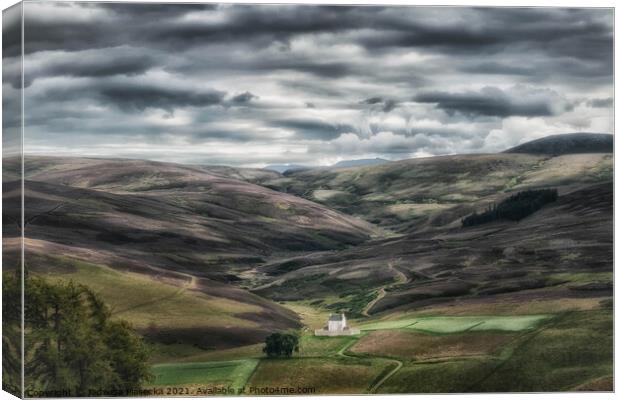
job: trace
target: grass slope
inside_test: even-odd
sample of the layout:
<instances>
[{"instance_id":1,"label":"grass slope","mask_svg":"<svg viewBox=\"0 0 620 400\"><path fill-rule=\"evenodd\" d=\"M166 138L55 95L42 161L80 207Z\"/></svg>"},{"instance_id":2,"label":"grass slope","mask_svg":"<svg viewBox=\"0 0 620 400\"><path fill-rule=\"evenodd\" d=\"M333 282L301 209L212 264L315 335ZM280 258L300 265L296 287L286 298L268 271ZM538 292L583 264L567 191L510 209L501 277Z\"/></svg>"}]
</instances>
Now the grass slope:
<instances>
[{"instance_id":1,"label":"grass slope","mask_svg":"<svg viewBox=\"0 0 620 400\"><path fill-rule=\"evenodd\" d=\"M44 274L49 280L70 280L88 286L100 295L112 309L113 317L129 321L133 327L157 344L158 353L156 357L166 359L171 352L182 350L186 355L200 356L204 351L246 345L262 341L272 330L297 328L297 321L285 309L280 310L278 306L264 300L256 302L253 295L240 292L236 299L230 298L226 292L216 295L202 292L190 282L184 285L179 286L141 274L122 272L100 265L78 261L68 258L60 258L57 262L67 269ZM278 318L272 319L279 312Z\"/></svg>"},{"instance_id":2,"label":"grass slope","mask_svg":"<svg viewBox=\"0 0 620 400\"><path fill-rule=\"evenodd\" d=\"M225 361L212 362L192 363L157 364L152 369L155 378L153 384L155 386L196 385L231 387L235 390L243 388L258 364L258 360L252 359L245 360Z\"/></svg>"},{"instance_id":3,"label":"grass slope","mask_svg":"<svg viewBox=\"0 0 620 400\"><path fill-rule=\"evenodd\" d=\"M380 330L399 329L404 328L435 333L454 333L468 331L520 331L534 328L550 316L546 315L531 315L527 316L481 316L429 317L409 318L397 320L390 320L374 322L360 325L359 328L365 331Z\"/></svg>"}]
</instances>

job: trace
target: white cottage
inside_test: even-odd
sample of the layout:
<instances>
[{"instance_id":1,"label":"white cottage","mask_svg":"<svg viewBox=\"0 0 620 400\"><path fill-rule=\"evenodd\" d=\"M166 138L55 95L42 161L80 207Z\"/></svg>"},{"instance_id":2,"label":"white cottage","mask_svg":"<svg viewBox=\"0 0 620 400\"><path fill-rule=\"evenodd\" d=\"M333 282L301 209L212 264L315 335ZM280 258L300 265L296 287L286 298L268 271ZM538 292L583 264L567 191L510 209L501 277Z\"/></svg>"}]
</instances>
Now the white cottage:
<instances>
[{"instance_id":1,"label":"white cottage","mask_svg":"<svg viewBox=\"0 0 620 400\"><path fill-rule=\"evenodd\" d=\"M332 332L344 330L347 326L346 318L344 313L340 313L342 314L331 314L328 321L328 326L327 324L328 331Z\"/></svg>"},{"instance_id":2,"label":"white cottage","mask_svg":"<svg viewBox=\"0 0 620 400\"><path fill-rule=\"evenodd\" d=\"M355 335L360 333L360 329L351 328L348 326L345 314L341 313L342 314L331 314L328 320L327 327L326 325L323 329L315 330L315 336L342 336Z\"/></svg>"}]
</instances>

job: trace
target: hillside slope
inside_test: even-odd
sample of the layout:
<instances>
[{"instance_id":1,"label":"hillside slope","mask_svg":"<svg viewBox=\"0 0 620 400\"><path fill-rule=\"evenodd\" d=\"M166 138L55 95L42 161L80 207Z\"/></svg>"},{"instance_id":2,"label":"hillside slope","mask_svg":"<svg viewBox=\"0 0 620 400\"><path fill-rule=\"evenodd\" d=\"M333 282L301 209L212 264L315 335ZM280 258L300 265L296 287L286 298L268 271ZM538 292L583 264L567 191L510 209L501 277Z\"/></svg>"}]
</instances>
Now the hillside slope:
<instances>
[{"instance_id":1,"label":"hillside slope","mask_svg":"<svg viewBox=\"0 0 620 400\"><path fill-rule=\"evenodd\" d=\"M376 166L326 170L322 169L294 172L286 176L262 182L267 186L280 191L297 195L399 232L403 232L458 223L462 216L491 202L507 193L528 188L547 187L559 187L561 192L581 185L602 182L611 179L613 170L613 158L611 154L572 154L555 157L546 155L514 154L499 154L441 156L404 160Z\"/></svg>"},{"instance_id":2,"label":"hillside slope","mask_svg":"<svg viewBox=\"0 0 620 400\"><path fill-rule=\"evenodd\" d=\"M255 289L257 294L278 300L307 301L334 311L343 310L358 316L364 311L370 314L423 309L428 306L479 303L509 306L520 299L529 301L549 301L576 298L603 298L612 294L613 238L613 184L601 183L564 193L557 201L519 222L501 221L470 228L446 228L367 243L350 250L302 256L268 264L258 268L266 275L263 284ZM583 275L589 284L576 283Z\"/></svg>"},{"instance_id":3,"label":"hillside slope","mask_svg":"<svg viewBox=\"0 0 620 400\"><path fill-rule=\"evenodd\" d=\"M26 219L30 238L82 246L123 248L144 252L146 259L160 255L174 270L190 270L200 275L210 276L210 265L228 260L264 257L274 252L322 250L341 248L368 240L375 231L371 225L312 202L198 168L146 161L83 159L28 158L26 162ZM169 255L183 248L183 255L172 261Z\"/></svg>"},{"instance_id":4,"label":"hillside slope","mask_svg":"<svg viewBox=\"0 0 620 400\"><path fill-rule=\"evenodd\" d=\"M341 249L367 241L376 231L370 224L309 201L262 187L237 178L256 179L270 175L262 171L186 166L146 161L43 157L27 157L26 162L25 201L26 265L31 273L47 275L50 279L70 279L98 289L106 300L124 312L136 327L157 341L199 345L204 348L217 348L259 342L271 331L299 327L299 320L295 313L245 290L238 285L245 273L275 254L307 251ZM10 207L20 202L19 191L12 191L9 183L5 203L5 221L19 221L19 207ZM12 248L18 248L17 237L4 247L5 265L17 265ZM18 171L18 163L5 162L6 172Z\"/></svg>"},{"instance_id":5,"label":"hillside slope","mask_svg":"<svg viewBox=\"0 0 620 400\"><path fill-rule=\"evenodd\" d=\"M547 136L539 139L527 142L505 151L505 153L520 153L539 154L556 155L586 153L613 153L613 135L609 134L579 133L573 133L571 134L563 134Z\"/></svg>"}]
</instances>

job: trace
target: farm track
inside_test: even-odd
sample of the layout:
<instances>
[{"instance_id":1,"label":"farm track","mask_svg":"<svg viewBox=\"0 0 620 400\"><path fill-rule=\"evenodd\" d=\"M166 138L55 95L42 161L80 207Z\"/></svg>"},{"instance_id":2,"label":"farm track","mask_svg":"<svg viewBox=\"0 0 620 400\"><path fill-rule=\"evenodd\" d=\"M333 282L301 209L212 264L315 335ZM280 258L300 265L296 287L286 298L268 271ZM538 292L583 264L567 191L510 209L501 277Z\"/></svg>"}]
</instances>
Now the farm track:
<instances>
[{"instance_id":1,"label":"farm track","mask_svg":"<svg viewBox=\"0 0 620 400\"><path fill-rule=\"evenodd\" d=\"M370 388L369 392L372 393L376 393L376 392L380 386L384 384L384 383L401 369L403 365L403 362L399 360L392 359L391 361L397 363L395 368L387 374L378 382Z\"/></svg>"},{"instance_id":2,"label":"farm track","mask_svg":"<svg viewBox=\"0 0 620 400\"><path fill-rule=\"evenodd\" d=\"M399 360L391 358L383 357L372 357L372 359L379 360L386 360L396 364L394 368L376 383L368 389L368 393L375 393L377 389L387 381L391 377L402 368L403 362ZM365 359L366 357L352 355L346 354L346 351L358 342L359 338L354 338L346 343L336 354L341 357L356 359Z\"/></svg>"},{"instance_id":3,"label":"farm track","mask_svg":"<svg viewBox=\"0 0 620 400\"><path fill-rule=\"evenodd\" d=\"M397 278L395 282L388 285L385 285L379 288L378 292L377 297L367 304L361 314L367 317L371 316L369 312L381 299L385 297L387 288L390 288L408 283L412 280L404 274L404 273L394 266L394 262L390 261L388 264L388 268L392 270L396 274Z\"/></svg>"}]
</instances>

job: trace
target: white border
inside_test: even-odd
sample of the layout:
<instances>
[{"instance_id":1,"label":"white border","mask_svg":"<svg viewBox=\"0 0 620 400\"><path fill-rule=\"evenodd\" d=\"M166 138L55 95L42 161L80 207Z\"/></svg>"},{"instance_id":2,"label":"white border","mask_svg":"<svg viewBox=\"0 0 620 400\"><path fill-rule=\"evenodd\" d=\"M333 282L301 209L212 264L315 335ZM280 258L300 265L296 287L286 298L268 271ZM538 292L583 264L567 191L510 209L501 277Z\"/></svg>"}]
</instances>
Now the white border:
<instances>
[{"instance_id":1,"label":"white border","mask_svg":"<svg viewBox=\"0 0 620 400\"><path fill-rule=\"evenodd\" d=\"M386 1L378 0L299 0L295 1L285 0L277 1L247 0L233 0L225 2L230 3L260 4L269 3L294 4L327 4L360 5L454 6L511 7L574 7L585 8L600 7L615 8L615 2L611 0L547 0L543 1L485 0L468 1L464 0L432 1L400 0L390 0ZM571 393L527 394L516 393L504 394L461 394L439 395L372 395L372 399L389 400L408 400L414 397L421 400L432 399L463 399L472 400L481 398L490 400L503 399L533 399L537 398L571 400L599 399L616 398L614 393L585 393ZM614 308L614 372L615 372L615 362L618 358L618 343L616 334L619 327L618 309ZM615 254L619 247L615 240L615 228L620 221L620 216L614 212L614 271L615 273ZM618 44L614 39L614 77L616 76L617 70ZM328 395L320 398L343 400L352 398L354 396ZM0 8L5 9L18 2L10 0L0 0ZM614 211L620 197L620 190L614 183ZM15 397L0 390L0 400L16 399ZM248 399L281 400L283 397L242 397ZM305 399L315 399L320 396L290 396L286 398ZM616 288L617 278L614 273L614 307L616 303ZM618 24L618 14L614 11L614 37L615 39L615 28ZM150 3L159 1L139 0L119 2ZM618 388L618 376L614 373L614 388ZM188 3L188 1L170 0L165 3ZM618 111L614 106L614 132ZM620 145L614 140L615 147L614 154L616 154ZM151 397L147 399L169 399L169 397ZM205 1L202 3L221 3L217 1ZM618 171L615 164L614 169L614 178ZM614 85L614 100L616 96L615 83ZM2 106L0 102L0 116L2 111ZM0 227L2 218L0 214Z\"/></svg>"}]
</instances>

